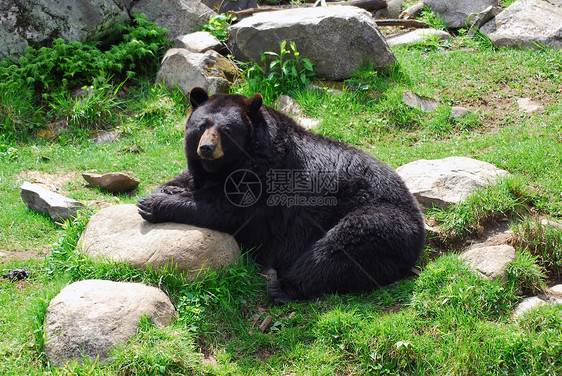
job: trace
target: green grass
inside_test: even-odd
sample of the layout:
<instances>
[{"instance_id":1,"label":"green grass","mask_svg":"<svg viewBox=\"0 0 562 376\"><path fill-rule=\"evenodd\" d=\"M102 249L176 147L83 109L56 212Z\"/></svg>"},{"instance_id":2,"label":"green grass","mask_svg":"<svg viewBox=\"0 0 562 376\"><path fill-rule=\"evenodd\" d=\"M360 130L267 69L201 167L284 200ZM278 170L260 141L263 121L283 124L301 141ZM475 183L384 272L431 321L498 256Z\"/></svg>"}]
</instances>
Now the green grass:
<instances>
[{"instance_id":1,"label":"green grass","mask_svg":"<svg viewBox=\"0 0 562 376\"><path fill-rule=\"evenodd\" d=\"M30 279L14 283L0 278L0 374L115 375L276 375L280 374L337 375L553 375L562 374L562 307L547 305L514 320L511 315L515 306L525 294L538 292L560 277L562 240L559 230L542 226L534 219L543 216L562 220L562 147L562 103L558 97L562 81L562 54L556 51L494 51L475 41L458 37L446 46L429 41L428 48L399 48L394 51L400 64L386 75L364 69L345 83L342 95L300 91L296 98L308 114L321 120L318 133L355 145L394 167L419 159L467 156L489 162L510 172L511 176L446 210L430 210L447 241L428 245L419 263L420 275L365 294L329 295L281 306L272 305L265 294L266 284L252 260L244 256L240 264L190 284L172 271L143 271L108 261L92 260L75 251L76 242L91 212L82 213L74 223L59 227L46 216L30 211L20 200L18 188L25 180L37 180L57 186L63 194L88 203L93 212L101 206L95 202L131 203L186 168L182 149L183 127L189 108L185 95L140 81L130 81L123 97L101 88L99 94L108 94L108 124L116 124L121 135L118 141L100 146L87 140L97 114L84 115L83 132L73 131L52 142L34 139L16 142L0 138L0 251L51 252L46 256L25 261L0 257L0 272L25 266L34 272ZM156 328L144 320L136 337L112 354L113 362L101 365L94 360L52 368L44 355L43 319L49 301L68 283L89 278L142 282L160 287L168 293L179 313L179 319L167 328ZM505 220L511 220L517 259L509 265L505 282L483 280L471 272L455 255L466 241L480 234L484 226ZM81 172L126 171L142 180L136 192L116 195L86 186ZM438 111L428 114L408 107L400 100L405 89L440 101ZM35 110L19 98L3 115L33 124ZM77 104L71 97L62 96L60 111L47 114L48 118L72 121ZM517 109L517 98L538 98L546 108L538 114L527 114ZM448 119L451 106L466 106L473 113L461 122ZM254 314L259 322L269 315L274 318L270 330L263 333L251 324Z\"/></svg>"}]
</instances>

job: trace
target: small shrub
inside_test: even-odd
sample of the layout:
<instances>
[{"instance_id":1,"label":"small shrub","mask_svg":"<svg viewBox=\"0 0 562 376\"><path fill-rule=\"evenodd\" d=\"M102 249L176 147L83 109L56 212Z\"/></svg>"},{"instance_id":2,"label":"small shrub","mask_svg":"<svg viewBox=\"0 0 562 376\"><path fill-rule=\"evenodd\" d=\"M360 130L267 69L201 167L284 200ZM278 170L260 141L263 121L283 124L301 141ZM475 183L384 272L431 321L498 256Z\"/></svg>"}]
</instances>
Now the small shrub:
<instances>
[{"instance_id":1,"label":"small shrub","mask_svg":"<svg viewBox=\"0 0 562 376\"><path fill-rule=\"evenodd\" d=\"M271 103L282 94L289 94L296 91L304 89L310 82L314 74L314 67L308 58L301 58L296 46L295 42L291 41L287 50L287 41L280 42L280 52L278 53L269 51L261 54L261 65L254 63L247 63L244 70L245 81L240 90L249 95L253 93L259 92L263 95L265 103Z\"/></svg>"},{"instance_id":2,"label":"small shrub","mask_svg":"<svg viewBox=\"0 0 562 376\"><path fill-rule=\"evenodd\" d=\"M200 30L205 31L216 37L218 39L223 42L227 40L229 35L229 28L231 24L235 19L231 15L225 14L220 14L214 17L209 20L207 24L201 26Z\"/></svg>"}]
</instances>

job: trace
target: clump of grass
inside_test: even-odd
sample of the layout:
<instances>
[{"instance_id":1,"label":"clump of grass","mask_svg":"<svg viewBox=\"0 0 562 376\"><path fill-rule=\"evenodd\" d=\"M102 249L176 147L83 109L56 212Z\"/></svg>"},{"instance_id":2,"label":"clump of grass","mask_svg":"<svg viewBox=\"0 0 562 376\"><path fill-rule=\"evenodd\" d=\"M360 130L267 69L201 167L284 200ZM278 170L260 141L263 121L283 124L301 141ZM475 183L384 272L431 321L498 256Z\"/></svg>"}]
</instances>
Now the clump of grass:
<instances>
[{"instance_id":1,"label":"clump of grass","mask_svg":"<svg viewBox=\"0 0 562 376\"><path fill-rule=\"evenodd\" d=\"M546 277L544 268L537 263L538 256L534 256L527 250L517 250L515 260L507 266L506 276L509 282L519 291L524 294L529 293L537 293L544 290L547 287L544 281Z\"/></svg>"},{"instance_id":2,"label":"clump of grass","mask_svg":"<svg viewBox=\"0 0 562 376\"><path fill-rule=\"evenodd\" d=\"M512 229L514 233L513 242L514 246L528 252L537 259L538 264L544 268L550 278L558 278L562 276L562 229L556 226L542 224L539 220L527 219L515 225Z\"/></svg>"},{"instance_id":3,"label":"clump of grass","mask_svg":"<svg viewBox=\"0 0 562 376\"><path fill-rule=\"evenodd\" d=\"M434 208L429 210L428 214L436 218L441 230L442 240L449 241L457 241L469 236L473 236L481 234L485 225L494 223L506 218L519 217L528 212L536 199L535 194L529 190L526 183L523 179L515 177L506 177L498 180L497 184L484 188L479 189L473 194L458 204L446 210Z\"/></svg>"}]
</instances>

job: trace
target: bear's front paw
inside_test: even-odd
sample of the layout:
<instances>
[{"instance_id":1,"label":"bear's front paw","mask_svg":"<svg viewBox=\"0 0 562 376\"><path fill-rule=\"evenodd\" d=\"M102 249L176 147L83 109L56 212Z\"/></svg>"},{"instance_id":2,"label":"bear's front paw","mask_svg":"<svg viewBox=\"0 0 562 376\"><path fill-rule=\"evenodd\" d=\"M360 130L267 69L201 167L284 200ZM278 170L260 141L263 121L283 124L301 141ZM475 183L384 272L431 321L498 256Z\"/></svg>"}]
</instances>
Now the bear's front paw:
<instances>
[{"instance_id":1,"label":"bear's front paw","mask_svg":"<svg viewBox=\"0 0 562 376\"><path fill-rule=\"evenodd\" d=\"M268 287L268 294L274 303L279 304L283 304L296 299L297 297L295 293L292 288L290 288L289 284L285 283L280 279L270 280Z\"/></svg>"},{"instance_id":2,"label":"bear's front paw","mask_svg":"<svg viewBox=\"0 0 562 376\"><path fill-rule=\"evenodd\" d=\"M172 185L164 185L157 187L157 188L154 193L161 193L169 195L182 194L186 195L189 191L186 188L178 186Z\"/></svg>"},{"instance_id":3,"label":"bear's front paw","mask_svg":"<svg viewBox=\"0 0 562 376\"><path fill-rule=\"evenodd\" d=\"M160 215L162 211L160 209L164 200L166 196L163 194L153 194L148 196L142 197L137 204L139 214L146 220L153 223L165 222L167 220Z\"/></svg>"}]
</instances>

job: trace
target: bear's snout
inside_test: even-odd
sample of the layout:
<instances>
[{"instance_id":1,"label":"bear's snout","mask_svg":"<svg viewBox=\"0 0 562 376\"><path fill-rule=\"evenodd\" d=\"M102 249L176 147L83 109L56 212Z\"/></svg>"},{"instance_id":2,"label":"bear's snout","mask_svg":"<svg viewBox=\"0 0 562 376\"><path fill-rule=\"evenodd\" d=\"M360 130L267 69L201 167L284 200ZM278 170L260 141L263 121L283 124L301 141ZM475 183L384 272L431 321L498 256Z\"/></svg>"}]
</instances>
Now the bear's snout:
<instances>
[{"instance_id":1,"label":"bear's snout","mask_svg":"<svg viewBox=\"0 0 562 376\"><path fill-rule=\"evenodd\" d=\"M197 150L197 154L203 159L208 160L215 160L220 158L224 156L220 135L217 130L211 128L206 130L201 137L198 146Z\"/></svg>"}]
</instances>

